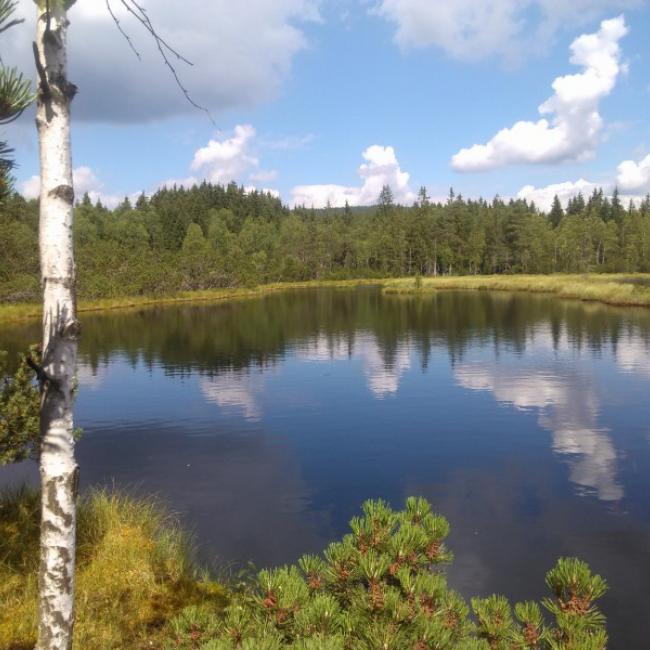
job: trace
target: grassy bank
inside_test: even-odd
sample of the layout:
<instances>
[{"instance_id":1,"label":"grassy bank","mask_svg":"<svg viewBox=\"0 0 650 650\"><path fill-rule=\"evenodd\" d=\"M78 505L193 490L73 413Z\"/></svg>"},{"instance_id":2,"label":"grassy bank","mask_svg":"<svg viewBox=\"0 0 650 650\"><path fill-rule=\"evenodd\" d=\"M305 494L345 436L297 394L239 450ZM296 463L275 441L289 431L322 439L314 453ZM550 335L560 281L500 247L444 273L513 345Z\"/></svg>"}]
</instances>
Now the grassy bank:
<instances>
[{"instance_id":1,"label":"grassy bank","mask_svg":"<svg viewBox=\"0 0 650 650\"><path fill-rule=\"evenodd\" d=\"M324 287L335 288L350 288L369 285L382 286L386 294L409 294L433 292L440 290L472 290L519 291L554 294L562 298L601 302L606 304L624 306L650 306L650 274L588 274L582 275L556 274L550 275L529 275L461 276L414 279L370 279L277 283L248 288L219 289L183 292L167 296L136 296L79 301L80 313L144 307L157 305L198 302L213 302L229 300L254 298L283 290ZM0 304L0 324L41 317L41 307L36 304Z\"/></svg>"},{"instance_id":2,"label":"grassy bank","mask_svg":"<svg viewBox=\"0 0 650 650\"><path fill-rule=\"evenodd\" d=\"M92 300L79 300L78 309L79 313L135 308L158 305L197 302L215 302L229 300L254 298L280 291L294 289L326 287L333 288L350 288L358 286L382 285L385 281L379 280L357 279L359 280L314 281L268 284L250 288L230 288L181 292L166 296L130 296ZM40 305L32 303L5 303L0 305L0 323L40 318L42 311Z\"/></svg>"},{"instance_id":3,"label":"grassy bank","mask_svg":"<svg viewBox=\"0 0 650 650\"><path fill-rule=\"evenodd\" d=\"M650 274L613 274L559 275L468 276L389 280L382 282L385 293L409 295L447 290L515 291L552 294L560 298L599 302L611 305L626 306L650 306Z\"/></svg>"},{"instance_id":4,"label":"grassy bank","mask_svg":"<svg viewBox=\"0 0 650 650\"><path fill-rule=\"evenodd\" d=\"M135 501L124 496L96 492L81 500L78 511L78 543L77 610L74 647L89 650L121 648L161 648L168 634L167 623L188 606L201 606L219 612L226 602L225 590L201 577L192 566L187 539L174 522L151 501ZM0 636L0 649L25 650L33 648L36 640L36 611L39 526L39 496L34 492L23 490L10 494L0 495Z\"/></svg>"}]
</instances>

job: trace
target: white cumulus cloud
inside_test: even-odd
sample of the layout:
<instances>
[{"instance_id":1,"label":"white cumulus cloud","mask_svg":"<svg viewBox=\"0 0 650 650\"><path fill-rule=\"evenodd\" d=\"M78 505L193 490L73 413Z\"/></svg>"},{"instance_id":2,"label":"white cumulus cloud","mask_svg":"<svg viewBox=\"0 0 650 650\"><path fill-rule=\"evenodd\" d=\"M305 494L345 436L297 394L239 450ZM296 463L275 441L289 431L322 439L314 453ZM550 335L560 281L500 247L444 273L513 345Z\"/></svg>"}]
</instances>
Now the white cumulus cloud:
<instances>
[{"instance_id":1,"label":"white cumulus cloud","mask_svg":"<svg viewBox=\"0 0 650 650\"><path fill-rule=\"evenodd\" d=\"M376 203L382 189L386 185L390 186L396 202L404 204L411 204L416 198L409 184L410 174L402 170L393 147L374 145L367 148L362 155L366 162L359 167L359 174L363 181L361 186L351 187L333 184L302 185L294 187L292 191L292 204L318 208L325 207L328 203L333 207L343 207L346 202L351 206L371 205Z\"/></svg>"},{"instance_id":2,"label":"white cumulus cloud","mask_svg":"<svg viewBox=\"0 0 650 650\"><path fill-rule=\"evenodd\" d=\"M634 161L630 160L623 161L618 167L617 183L621 190L625 192L634 192L643 193L650 192L650 153L638 163Z\"/></svg>"},{"instance_id":3,"label":"white cumulus cloud","mask_svg":"<svg viewBox=\"0 0 650 650\"><path fill-rule=\"evenodd\" d=\"M575 182L569 181L550 185L538 188L532 185L528 185L521 189L517 195L517 198L526 200L529 202L534 202L537 207L543 211L548 212L551 208L555 196L557 196L562 204L566 205L568 201L581 193L586 196L592 193L594 189L597 189L598 185L585 179L581 179Z\"/></svg>"},{"instance_id":4,"label":"white cumulus cloud","mask_svg":"<svg viewBox=\"0 0 650 650\"><path fill-rule=\"evenodd\" d=\"M598 110L600 101L612 92L619 75L626 69L622 63L619 42L628 31L623 16L601 22L599 32L580 36L571 45L571 63L583 67L583 72L557 78L553 84L554 94L539 107L540 114L545 117L536 122L522 121L500 131L486 144L479 144L460 150L452 159L452 168L462 172L483 171L514 164L535 164L587 160L593 156L604 126L603 120Z\"/></svg>"},{"instance_id":5,"label":"white cumulus cloud","mask_svg":"<svg viewBox=\"0 0 650 650\"><path fill-rule=\"evenodd\" d=\"M563 205L580 193L586 197L596 189L602 188L605 194L611 197L615 188L618 188L620 199L626 204L631 201L638 206L650 191L650 155L648 155L638 162L627 160L618 165L618 172L617 177L598 183L581 178L577 181L569 181L556 183L541 187L527 185L518 192L517 198L535 202L538 208L547 211L551 208L554 197L557 195Z\"/></svg>"},{"instance_id":6,"label":"white cumulus cloud","mask_svg":"<svg viewBox=\"0 0 650 650\"><path fill-rule=\"evenodd\" d=\"M395 40L402 49L433 47L438 47L454 58L465 60L480 60L487 56L502 56L513 64L528 53L538 51L552 39L558 30L574 27L602 17L603 13L618 11L639 6L644 0L526 0L447 0L443 3L429 0L378 0L373 6L373 12L383 17L396 27Z\"/></svg>"},{"instance_id":7,"label":"white cumulus cloud","mask_svg":"<svg viewBox=\"0 0 650 650\"><path fill-rule=\"evenodd\" d=\"M233 137L222 140L211 139L207 145L196 152L190 169L195 172L203 170L206 179L214 183L225 183L242 178L244 174L259 166L259 159L249 152L251 141L256 137L256 130L250 125L239 125L235 127Z\"/></svg>"},{"instance_id":8,"label":"white cumulus cloud","mask_svg":"<svg viewBox=\"0 0 650 650\"><path fill-rule=\"evenodd\" d=\"M231 135L222 134L210 140L206 146L202 147L195 152L191 165L192 175L184 178L168 179L159 185L168 187L177 186L190 187L205 181L216 184L227 184L234 181L239 184L245 184L246 191L258 190L279 197L279 191L262 185L276 179L279 173L274 170L265 170L260 167L260 161L255 152L257 133L252 124L236 125Z\"/></svg>"},{"instance_id":9,"label":"white cumulus cloud","mask_svg":"<svg viewBox=\"0 0 650 650\"><path fill-rule=\"evenodd\" d=\"M196 101L215 112L252 106L276 96L282 84L290 73L294 57L308 45L302 26L308 21L319 21L318 0L247 0L243 2L228 0L142 0L142 4L160 35L192 62L193 67L176 62L182 81ZM112 20L103 0L79 0L70 11L69 52L70 78L81 88L74 107L75 118L89 121L136 122L168 117L195 111L186 101L160 57L153 40L124 8L119 0L111 0L114 11L141 54L142 60L138 61ZM26 70L34 70L31 46L36 12L33 0L18 0L18 15L28 19L24 24L3 35L3 61Z\"/></svg>"}]
</instances>

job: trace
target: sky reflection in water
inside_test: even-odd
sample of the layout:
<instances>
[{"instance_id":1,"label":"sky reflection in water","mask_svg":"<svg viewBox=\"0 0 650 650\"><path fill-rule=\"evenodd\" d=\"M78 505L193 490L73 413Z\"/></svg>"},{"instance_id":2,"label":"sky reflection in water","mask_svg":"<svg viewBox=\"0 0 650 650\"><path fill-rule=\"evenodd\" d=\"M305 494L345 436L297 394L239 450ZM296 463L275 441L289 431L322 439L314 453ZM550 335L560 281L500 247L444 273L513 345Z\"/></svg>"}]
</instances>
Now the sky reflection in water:
<instances>
[{"instance_id":1,"label":"sky reflection in water","mask_svg":"<svg viewBox=\"0 0 650 650\"><path fill-rule=\"evenodd\" d=\"M638 625L650 595L650 311L619 310L531 296L448 293L421 299L389 298L374 290L340 292L325 290L288 293L240 303L169 308L86 318L79 373L78 423L86 430L78 449L83 485L114 484L143 494L156 493L195 531L202 560L221 564L253 561L259 565L292 561L304 552L315 552L346 531L347 522L367 497L383 497L398 506L408 494L422 494L452 521L451 545L458 557L449 574L454 584L467 593L499 591L515 599L543 595L543 574L559 555L580 555L611 580L612 591L606 602L614 640L612 647L642 647ZM0 334L0 347L18 349L39 336L35 329ZM36 478L33 466L0 470L0 483Z\"/></svg>"}]
</instances>

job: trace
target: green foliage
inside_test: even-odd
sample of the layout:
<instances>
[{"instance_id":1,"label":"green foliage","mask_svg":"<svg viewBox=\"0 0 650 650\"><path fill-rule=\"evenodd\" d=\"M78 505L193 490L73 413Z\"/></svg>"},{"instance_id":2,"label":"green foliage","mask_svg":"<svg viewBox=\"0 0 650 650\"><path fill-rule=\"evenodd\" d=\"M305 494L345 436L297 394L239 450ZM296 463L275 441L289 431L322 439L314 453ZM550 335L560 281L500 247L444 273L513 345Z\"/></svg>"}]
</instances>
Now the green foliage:
<instances>
[{"instance_id":1,"label":"green foliage","mask_svg":"<svg viewBox=\"0 0 650 650\"><path fill-rule=\"evenodd\" d=\"M84 196L76 207L75 232L79 298L93 300L131 296L162 296L184 291L253 286L266 283L413 276L417 290L431 276L455 275L632 272L650 272L650 197L636 207L625 208L596 190L587 201L582 196L570 202L566 214L557 203L547 217L525 201L468 201L454 194L443 206L423 197L412 207L396 205L385 187L377 207L315 210L298 207L290 211L272 195L247 191L233 183L225 187L206 183L190 189L164 188L149 198L140 196L135 206L126 200L112 211ZM39 295L37 224L37 203L12 194L0 209L0 240L7 259L0 269L0 301L37 302Z\"/></svg>"},{"instance_id":2,"label":"green foliage","mask_svg":"<svg viewBox=\"0 0 650 650\"><path fill-rule=\"evenodd\" d=\"M169 626L172 637L167 647L205 650L238 648L351 649L522 650L527 649L604 650L607 640L604 619L593 603L607 588L602 578L591 574L586 564L574 559L562 559L548 574L547 583L555 597L544 602L546 609L554 615L555 624L545 622L540 606L535 602L517 603L514 610L502 596L471 599L474 621L464 600L448 586L441 567L452 559L444 544L450 526L442 516L432 514L430 505L422 498L409 498L403 511L395 512L383 501L366 501L362 516L351 519L351 532L325 549L322 557L307 554L295 565L260 571L254 584L235 596L223 615L216 619L196 606L185 610Z\"/></svg>"},{"instance_id":3,"label":"green foliage","mask_svg":"<svg viewBox=\"0 0 650 650\"><path fill-rule=\"evenodd\" d=\"M17 69L4 67L0 58L0 124L6 124L18 118L27 107L33 102L35 97L31 90L31 82L22 75ZM11 171L15 165L12 157L13 151L5 141L0 141L0 207L10 192L12 184ZM0 34L23 21L20 19L15 19L14 15L17 4L16 0L0 0Z\"/></svg>"},{"instance_id":4,"label":"green foliage","mask_svg":"<svg viewBox=\"0 0 650 650\"><path fill-rule=\"evenodd\" d=\"M28 106L33 102L34 96L31 90L31 82L14 68L8 68L0 67L0 119L4 121L12 119L18 116Z\"/></svg>"},{"instance_id":5,"label":"green foliage","mask_svg":"<svg viewBox=\"0 0 650 650\"><path fill-rule=\"evenodd\" d=\"M27 364L25 355L20 356L17 369L10 371L8 364L7 354L0 351L0 465L21 461L37 453L39 438L39 408L40 404L39 393L33 381L34 374Z\"/></svg>"},{"instance_id":6,"label":"green foliage","mask_svg":"<svg viewBox=\"0 0 650 650\"><path fill-rule=\"evenodd\" d=\"M305 555L294 565L260 571L255 578L232 586L231 594L196 570L191 561L188 540L175 522L152 500L134 500L124 495L98 491L89 494L78 503L77 550L77 578L75 646L90 650L110 648L156 648L188 650L272 649L325 650L605 650L608 641L603 618L594 602L604 594L607 584L581 561L563 557L546 577L552 596L542 603L551 616L545 620L541 606L534 602L516 603L513 610L503 597L476 598L471 601L473 616L463 598L449 587L442 569L451 557L444 544L450 528L445 518L433 514L425 499L408 498L404 511L395 512L382 501L367 501L360 516L351 521L351 532L327 547L323 556ZM31 648L35 642L40 499L39 493L25 489L0 495L0 648Z\"/></svg>"}]
</instances>

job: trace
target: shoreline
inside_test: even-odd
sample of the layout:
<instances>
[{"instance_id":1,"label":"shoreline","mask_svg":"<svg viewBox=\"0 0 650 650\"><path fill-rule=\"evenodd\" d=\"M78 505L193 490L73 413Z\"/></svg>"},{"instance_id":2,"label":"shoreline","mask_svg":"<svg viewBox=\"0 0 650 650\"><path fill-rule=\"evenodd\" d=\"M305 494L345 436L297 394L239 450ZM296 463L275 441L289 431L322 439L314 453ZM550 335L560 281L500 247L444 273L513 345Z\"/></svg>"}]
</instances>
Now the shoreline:
<instances>
[{"instance_id":1,"label":"shoreline","mask_svg":"<svg viewBox=\"0 0 650 650\"><path fill-rule=\"evenodd\" d=\"M317 288L352 288L364 286L380 286L386 295L424 295L446 290L480 291L504 291L551 294L560 298L596 302L614 306L633 307L650 307L650 274L560 274L556 275L511 275L435 277L388 279L321 280L260 285L253 288L237 288L189 291L162 297L148 296L130 296L84 301L79 302L78 313L98 312L187 303L214 302L255 298L285 290ZM40 318L42 311L40 305L32 303L0 303L0 323L12 323Z\"/></svg>"},{"instance_id":2,"label":"shoreline","mask_svg":"<svg viewBox=\"0 0 650 650\"><path fill-rule=\"evenodd\" d=\"M650 274L553 274L555 275L465 276L423 278L419 281L414 278L387 280L382 283L384 293L391 295L430 295L439 291L485 291L516 292L551 295L560 299L577 300L587 302L598 302L605 305L623 307L650 307Z\"/></svg>"},{"instance_id":3,"label":"shoreline","mask_svg":"<svg viewBox=\"0 0 650 650\"><path fill-rule=\"evenodd\" d=\"M187 303L214 302L255 298L285 290L317 288L353 288L363 286L385 286L386 279L357 279L353 280L310 281L266 284L250 288L230 288L188 291L160 297L154 296L127 296L116 298L106 298L94 300L80 300L77 309L78 313L100 312ZM41 305L34 303L0 303L0 323L13 323L40 318L42 313Z\"/></svg>"}]
</instances>

